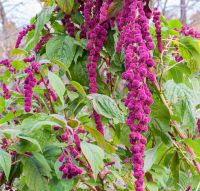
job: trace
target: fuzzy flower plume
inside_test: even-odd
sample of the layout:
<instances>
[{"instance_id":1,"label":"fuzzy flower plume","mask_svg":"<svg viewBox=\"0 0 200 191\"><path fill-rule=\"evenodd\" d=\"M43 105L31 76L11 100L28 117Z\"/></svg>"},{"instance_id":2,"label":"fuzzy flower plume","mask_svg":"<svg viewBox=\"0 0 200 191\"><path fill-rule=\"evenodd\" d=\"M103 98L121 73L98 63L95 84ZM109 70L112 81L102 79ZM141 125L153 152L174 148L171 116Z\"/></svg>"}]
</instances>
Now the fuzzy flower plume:
<instances>
[{"instance_id":1,"label":"fuzzy flower plume","mask_svg":"<svg viewBox=\"0 0 200 191\"><path fill-rule=\"evenodd\" d=\"M40 39L40 40L36 45L34 48L34 51L37 53L43 45L47 43L51 36L52 35L48 34L44 36Z\"/></svg>"},{"instance_id":2,"label":"fuzzy flower plume","mask_svg":"<svg viewBox=\"0 0 200 191\"><path fill-rule=\"evenodd\" d=\"M150 107L153 103L152 95L148 88L146 83L146 79L153 81L155 80L155 76L151 73L150 68L154 66L155 64L150 53L154 48L153 40L149 31L149 21L144 7L146 4L141 0L125 0L125 4L123 10L119 14L117 18L117 22L120 33L120 38L116 48L117 51L125 51L125 71L121 77L127 81L127 86L128 92L127 96L124 100L125 106L129 109L129 113L125 123L130 127L131 132L129 136L130 141L131 145L131 152L133 155L131 159L133 166L133 175L136 180L135 184L136 188L136 191L144 191L143 184L144 186L144 173L143 168L144 162L143 157L145 149L146 139L142 134L148 130L148 124L150 121L149 115L150 113Z\"/></svg>"},{"instance_id":3,"label":"fuzzy flower plume","mask_svg":"<svg viewBox=\"0 0 200 191\"><path fill-rule=\"evenodd\" d=\"M35 29L35 25L27 25L23 30L19 32L16 42L15 48L19 48L20 45L22 40L28 33L30 31L34 29Z\"/></svg>"},{"instance_id":4,"label":"fuzzy flower plume","mask_svg":"<svg viewBox=\"0 0 200 191\"><path fill-rule=\"evenodd\" d=\"M3 93L3 97L6 99L9 99L11 96L9 91L5 83L3 83L2 86Z\"/></svg>"},{"instance_id":5,"label":"fuzzy flower plume","mask_svg":"<svg viewBox=\"0 0 200 191\"><path fill-rule=\"evenodd\" d=\"M36 84L36 78L35 80L34 75L31 69L30 68L26 68L28 69L25 69L25 72L27 75L24 82L24 97L25 95L24 102L24 111L26 112L30 112L32 107L32 101L33 93L33 89Z\"/></svg>"},{"instance_id":6,"label":"fuzzy flower plume","mask_svg":"<svg viewBox=\"0 0 200 191\"><path fill-rule=\"evenodd\" d=\"M78 163L80 159L78 157L81 151L80 142L81 142L78 134L80 133L84 133L86 132L78 128L74 128L72 132L67 129L66 130L60 137L63 142L67 142L69 145L71 142L71 145L66 148L65 149L62 153L60 157L57 159L62 163L61 166L60 165L59 170L62 174L62 178L65 179L71 179L83 173L82 169L77 166L73 163L73 160L76 160ZM72 145L75 144L75 146ZM57 127L56 129L58 129Z\"/></svg>"},{"instance_id":7,"label":"fuzzy flower plume","mask_svg":"<svg viewBox=\"0 0 200 191\"><path fill-rule=\"evenodd\" d=\"M185 36L189 36L197 39L200 39L200 32L196 31L192 28L188 26L184 26L182 27L180 32Z\"/></svg>"},{"instance_id":8,"label":"fuzzy flower plume","mask_svg":"<svg viewBox=\"0 0 200 191\"><path fill-rule=\"evenodd\" d=\"M105 21L107 13L107 10L109 6L110 0L106 0L102 5L100 1L97 1L95 4L90 1L86 1L84 12L85 22L85 27L86 27L92 30L87 32L88 41L87 45L87 49L89 50L88 62L87 66L89 82L89 90L90 94L97 93L98 93L97 82L97 71L96 73L97 64L100 59L100 53L107 38L106 38L108 31L108 22ZM102 124L100 115L96 112L94 111L93 113L94 119L96 123L97 130L103 134L104 134L103 126ZM94 14L92 14L92 9L93 11Z\"/></svg>"},{"instance_id":9,"label":"fuzzy flower plume","mask_svg":"<svg viewBox=\"0 0 200 191\"><path fill-rule=\"evenodd\" d=\"M157 9L156 7L154 10L154 12L153 21L155 25L156 29L156 33L157 41L158 50L161 54L163 49L162 46L161 31L161 24L160 17L160 13Z\"/></svg>"},{"instance_id":10,"label":"fuzzy flower plume","mask_svg":"<svg viewBox=\"0 0 200 191\"><path fill-rule=\"evenodd\" d=\"M0 65L2 65L6 67L10 72L15 73L16 71L11 64L10 60L6 59L4 59L0 61Z\"/></svg>"}]
</instances>

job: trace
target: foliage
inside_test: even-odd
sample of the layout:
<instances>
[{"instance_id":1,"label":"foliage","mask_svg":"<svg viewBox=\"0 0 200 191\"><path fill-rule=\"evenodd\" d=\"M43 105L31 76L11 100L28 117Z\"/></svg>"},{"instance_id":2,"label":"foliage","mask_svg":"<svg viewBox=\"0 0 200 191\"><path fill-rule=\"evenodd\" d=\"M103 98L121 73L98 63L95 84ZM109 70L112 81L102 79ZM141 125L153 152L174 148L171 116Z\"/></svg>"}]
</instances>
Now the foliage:
<instances>
[{"instance_id":1,"label":"foliage","mask_svg":"<svg viewBox=\"0 0 200 191\"><path fill-rule=\"evenodd\" d=\"M6 85L11 96L8 100L4 97L5 92L2 88L0 100L0 134L1 138L0 163L0 180L1 190L33 191L102 190L135 190L134 179L132 174L130 145L128 135L130 131L125 121L128 114L127 108L123 105L123 100L128 91L122 79L124 55L115 51L115 47L119 37L119 32L116 27L109 30L108 38L100 54L101 58L98 63L97 78L99 93L89 95L87 70L86 65L89 52L86 47L87 39L81 37L83 17L79 10L80 2L71 0L66 1L60 0L56 1L60 9L56 9L56 3L52 0L45 0L45 7L40 14L31 20L31 24L35 24L35 29L28 33L25 47L16 49L11 52L11 66L15 72L8 70L0 74L0 82ZM178 190L185 191L189 185L193 191L200 189L200 176L196 169L195 161L200 163L200 135L197 129L197 121L200 116L200 82L199 75L200 45L197 39L190 37L185 37L180 31L182 24L176 20L167 21L161 18L163 51L160 53L157 48L152 53L154 59L157 64L154 70L157 79L155 83L148 81L148 85L154 98L154 103L151 108L151 121L149 125L149 130L145 135L148 141L146 147L144 164L145 178L145 190L150 191ZM31 64L23 59L35 56L35 62L41 67L34 74L37 84L32 88L33 93L32 110L28 113L24 111L24 81L28 75L23 71ZM63 152L68 152L71 161L82 173L68 179L62 177L62 170L59 170L63 162L62 156ZM101 117L105 132L105 136L96 130L94 120L92 116L93 108ZM75 27L74 35L70 35L68 30L66 30L62 22L66 14L71 14L71 21ZM113 17L120 11L122 4L114 0L108 16ZM36 44L47 34L51 36L40 48L38 52L33 51ZM152 24L150 30L156 45L155 28ZM193 149L195 155L191 155L187 149ZM78 151L78 155L72 153L74 148ZM177 63L177 57L182 57ZM3 70L6 65L0 65Z\"/></svg>"}]
</instances>

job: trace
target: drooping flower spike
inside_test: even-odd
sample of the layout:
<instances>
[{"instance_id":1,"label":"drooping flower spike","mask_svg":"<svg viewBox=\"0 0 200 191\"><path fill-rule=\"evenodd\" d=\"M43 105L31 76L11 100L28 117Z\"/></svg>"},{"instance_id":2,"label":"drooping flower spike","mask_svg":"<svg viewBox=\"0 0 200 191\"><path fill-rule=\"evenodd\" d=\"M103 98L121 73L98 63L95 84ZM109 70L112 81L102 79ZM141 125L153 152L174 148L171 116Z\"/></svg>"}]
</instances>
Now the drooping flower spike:
<instances>
[{"instance_id":1,"label":"drooping flower spike","mask_svg":"<svg viewBox=\"0 0 200 191\"><path fill-rule=\"evenodd\" d=\"M28 33L29 32L34 29L35 29L35 25L27 25L23 30L19 32L16 42L15 48L19 48L20 45L22 40Z\"/></svg>"},{"instance_id":2,"label":"drooping flower spike","mask_svg":"<svg viewBox=\"0 0 200 191\"><path fill-rule=\"evenodd\" d=\"M150 121L149 115L150 113L150 105L153 104L153 101L151 93L148 88L146 82L147 79L154 81L156 76L150 72L150 68L155 65L154 61L152 58L150 51L154 49L153 41L149 31L149 21L144 10L145 3L141 0L125 0L125 4L123 10L119 14L117 20L118 27L120 32L120 38L116 48L118 52L124 50L125 56L125 71L122 76L127 82L128 94L124 101L125 105L129 110L129 113L127 118L126 123L130 128L131 132L129 136L131 145L131 149L133 166L133 174L136 179L135 186L136 184L136 191L144 191L144 174L143 167L144 163L143 156L145 150L146 138L142 134L148 130L148 124Z\"/></svg>"}]
</instances>

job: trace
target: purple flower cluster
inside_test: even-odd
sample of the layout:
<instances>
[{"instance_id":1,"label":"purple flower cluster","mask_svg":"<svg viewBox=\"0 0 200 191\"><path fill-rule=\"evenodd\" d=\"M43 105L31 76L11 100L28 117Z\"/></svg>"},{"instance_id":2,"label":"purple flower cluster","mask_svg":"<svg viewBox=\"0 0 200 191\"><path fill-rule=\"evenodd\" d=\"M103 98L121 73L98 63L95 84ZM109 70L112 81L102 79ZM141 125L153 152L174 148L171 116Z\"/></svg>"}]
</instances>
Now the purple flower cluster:
<instances>
[{"instance_id":1,"label":"purple flower cluster","mask_svg":"<svg viewBox=\"0 0 200 191\"><path fill-rule=\"evenodd\" d=\"M64 19L62 21L63 25L65 26L68 33L71 37L74 37L76 28L74 24L71 20L70 16L69 15L65 15Z\"/></svg>"},{"instance_id":2,"label":"purple flower cluster","mask_svg":"<svg viewBox=\"0 0 200 191\"><path fill-rule=\"evenodd\" d=\"M89 1L91 0L86 0L83 13L85 22L84 23L83 32L86 32L87 34L88 41L87 45L87 49L89 50L88 62L87 66L89 81L89 90L90 94L96 93L98 92L97 83L97 74L96 72L97 64L100 58L100 53L107 38L106 38L108 27L108 23L110 22L104 22L106 18L108 6L109 6L110 0L106 0L102 5L102 0L96 0L95 2ZM104 134L103 126L101 122L101 118L99 114L94 111L93 110L93 114L97 128L97 130L103 134Z\"/></svg>"},{"instance_id":3,"label":"purple flower cluster","mask_svg":"<svg viewBox=\"0 0 200 191\"><path fill-rule=\"evenodd\" d=\"M154 66L155 64L149 51L154 49L153 41L149 31L149 21L144 10L143 0L125 0L125 4L123 10L119 14L117 20L118 27L120 32L120 39L117 45L117 50L119 51L124 50L125 54L125 71L121 77L127 81L128 94L124 100L125 106L129 109L129 113L125 123L130 127L131 132L129 136L131 145L131 149L133 166L133 174L136 179L135 186L136 184L136 191L144 191L143 185L144 183L144 178L143 163L144 165L143 155L145 150L146 138L142 134L148 130L148 124L150 121L149 115L150 113L150 107L153 103L152 95L148 88L146 82L146 78L152 81L156 80L154 74L150 72L150 68Z\"/></svg>"},{"instance_id":4,"label":"purple flower cluster","mask_svg":"<svg viewBox=\"0 0 200 191\"><path fill-rule=\"evenodd\" d=\"M197 122L197 129L199 135L200 133L200 119L198 119Z\"/></svg>"},{"instance_id":5,"label":"purple flower cluster","mask_svg":"<svg viewBox=\"0 0 200 191\"><path fill-rule=\"evenodd\" d=\"M84 14L84 18L85 22L84 23L84 27L83 29L87 31L89 31L89 30L94 28L98 23L100 18L100 10L102 5L102 1L101 0L97 0L94 2L90 0L86 0L86 1L83 14Z\"/></svg>"},{"instance_id":6,"label":"purple flower cluster","mask_svg":"<svg viewBox=\"0 0 200 191\"><path fill-rule=\"evenodd\" d=\"M72 160L70 156L66 154L69 154L64 151L61 156L60 156L58 160L61 162L62 162L62 164L59 169L59 171L61 171L63 175L62 176L63 179L67 178L68 179L72 179L72 178L77 176L78 175L82 174L83 170L82 172L82 169L81 169L72 163Z\"/></svg>"},{"instance_id":7,"label":"purple flower cluster","mask_svg":"<svg viewBox=\"0 0 200 191\"><path fill-rule=\"evenodd\" d=\"M33 54L31 57L25 58L23 60L24 62L29 63L36 61L35 60L35 56Z\"/></svg>"},{"instance_id":8,"label":"purple flower cluster","mask_svg":"<svg viewBox=\"0 0 200 191\"><path fill-rule=\"evenodd\" d=\"M19 32L16 42L15 48L19 48L20 45L23 38L24 37L28 34L28 32L34 29L35 29L35 25L29 25L27 26L23 29L23 30Z\"/></svg>"},{"instance_id":9,"label":"purple flower cluster","mask_svg":"<svg viewBox=\"0 0 200 191\"><path fill-rule=\"evenodd\" d=\"M3 83L2 86L3 93L3 97L6 99L9 99L11 96L9 91L5 83Z\"/></svg>"},{"instance_id":10,"label":"purple flower cluster","mask_svg":"<svg viewBox=\"0 0 200 191\"><path fill-rule=\"evenodd\" d=\"M34 48L34 51L37 53L42 46L47 43L51 36L50 34L47 34L41 38L39 42L38 42Z\"/></svg>"},{"instance_id":11,"label":"purple flower cluster","mask_svg":"<svg viewBox=\"0 0 200 191\"><path fill-rule=\"evenodd\" d=\"M63 142L67 142L69 145L63 152L59 158L58 160L61 162L62 162L62 164L59 169L62 173L63 174L62 178L66 178L70 179L78 175L82 174L83 171L77 166L72 162L72 156L76 161L77 159L77 162L81 160L78 157L81 151L81 149L80 145L81 141L78 134L81 133L85 133L85 131L79 128L74 128L72 132L67 129L66 130L61 136L60 136ZM75 144L75 146L72 145ZM57 127L56 129L58 129Z\"/></svg>"},{"instance_id":12,"label":"purple flower cluster","mask_svg":"<svg viewBox=\"0 0 200 191\"><path fill-rule=\"evenodd\" d=\"M92 22L92 18L91 14L92 16L93 2L90 0L86 0L84 8L84 18L85 20L84 25L84 29L90 29L94 26Z\"/></svg>"},{"instance_id":13,"label":"purple flower cluster","mask_svg":"<svg viewBox=\"0 0 200 191\"><path fill-rule=\"evenodd\" d=\"M150 0L144 0L145 5L144 6L144 11L147 18L150 19L152 15L152 9L151 11L150 7L149 3L150 5Z\"/></svg>"},{"instance_id":14,"label":"purple flower cluster","mask_svg":"<svg viewBox=\"0 0 200 191\"><path fill-rule=\"evenodd\" d=\"M8 59L4 59L0 61L0 65L2 65L6 67L10 72L15 73L16 71L12 66L9 60Z\"/></svg>"},{"instance_id":15,"label":"purple flower cluster","mask_svg":"<svg viewBox=\"0 0 200 191\"><path fill-rule=\"evenodd\" d=\"M102 6L100 10L100 23L104 22L105 20L106 22L107 16L107 15L110 3L111 3L111 0L105 0L102 5Z\"/></svg>"},{"instance_id":16,"label":"purple flower cluster","mask_svg":"<svg viewBox=\"0 0 200 191\"><path fill-rule=\"evenodd\" d=\"M41 85L39 84L43 83L47 89L48 93L45 92L44 95L46 98L46 99L50 101L52 97L53 102L54 101L57 101L57 97L55 93L49 86L49 80L45 81L43 78L37 81L37 85Z\"/></svg>"},{"instance_id":17,"label":"purple flower cluster","mask_svg":"<svg viewBox=\"0 0 200 191\"><path fill-rule=\"evenodd\" d=\"M153 14L154 14L153 17L153 21L155 25L156 29L156 33L157 41L158 50L161 54L163 50L162 46L161 31L161 24L160 17L160 13L157 8L155 8Z\"/></svg>"},{"instance_id":18,"label":"purple flower cluster","mask_svg":"<svg viewBox=\"0 0 200 191\"><path fill-rule=\"evenodd\" d=\"M107 29L107 23L102 23L104 24L97 24L89 33L88 31L88 36L89 42L88 40L87 48L89 51L88 61L89 63L87 65L89 81L89 90L90 94L96 93L98 92L97 83L97 78L96 80L97 75L96 70L97 64L100 58L100 51L102 50L104 42L106 41ZM100 115L94 111L93 115L97 126L97 129L103 134L104 134L102 125Z\"/></svg>"},{"instance_id":19,"label":"purple flower cluster","mask_svg":"<svg viewBox=\"0 0 200 191\"><path fill-rule=\"evenodd\" d=\"M177 53L172 53L172 56L174 56L176 62L180 62L184 59L183 58L178 51L178 47L176 46L175 45L174 49L176 52Z\"/></svg>"},{"instance_id":20,"label":"purple flower cluster","mask_svg":"<svg viewBox=\"0 0 200 191\"><path fill-rule=\"evenodd\" d=\"M24 96L25 94L24 103L24 111L26 112L30 112L31 110L32 105L33 89L36 84L36 78L35 80L34 75L31 69L30 68L26 68L28 69L25 69L25 73L27 73L27 77L25 78L24 85Z\"/></svg>"},{"instance_id":21,"label":"purple flower cluster","mask_svg":"<svg viewBox=\"0 0 200 191\"><path fill-rule=\"evenodd\" d=\"M184 26L182 27L180 32L185 36L189 36L197 39L200 39L200 32L196 31L192 28L191 28L188 26Z\"/></svg>"}]
</instances>

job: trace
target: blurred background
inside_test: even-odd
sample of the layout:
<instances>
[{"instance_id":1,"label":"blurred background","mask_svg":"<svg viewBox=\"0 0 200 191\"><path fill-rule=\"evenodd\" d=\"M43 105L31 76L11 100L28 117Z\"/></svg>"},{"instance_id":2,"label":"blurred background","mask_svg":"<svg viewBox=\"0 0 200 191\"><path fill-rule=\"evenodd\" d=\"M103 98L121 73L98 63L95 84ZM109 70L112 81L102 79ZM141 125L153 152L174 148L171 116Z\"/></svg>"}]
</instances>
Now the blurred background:
<instances>
[{"instance_id":1,"label":"blurred background","mask_svg":"<svg viewBox=\"0 0 200 191\"><path fill-rule=\"evenodd\" d=\"M42 8L42 3L38 0L0 0L0 58L8 56L9 52L14 46L17 34L18 34L19 30L23 28L27 24L28 24L30 20L35 14L39 13ZM180 19L182 23L189 25L193 27L200 32L200 0L152 0L153 5L158 8L167 19L177 18Z\"/></svg>"}]
</instances>

